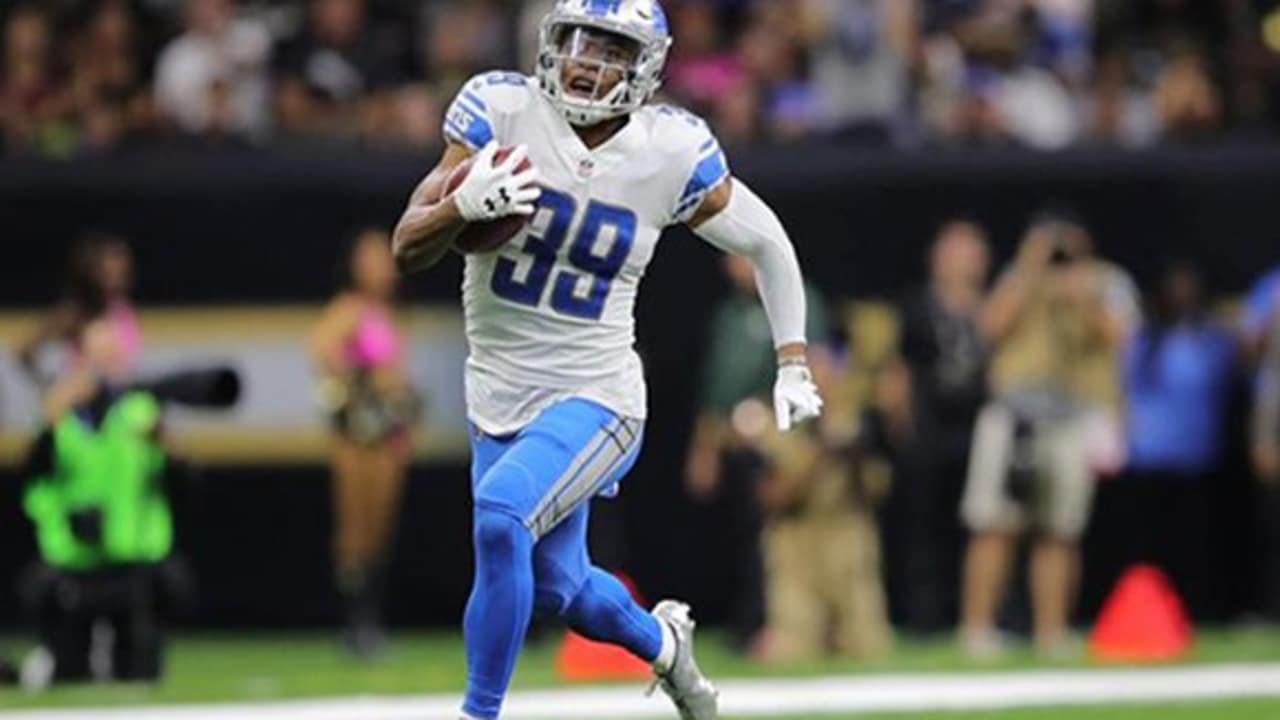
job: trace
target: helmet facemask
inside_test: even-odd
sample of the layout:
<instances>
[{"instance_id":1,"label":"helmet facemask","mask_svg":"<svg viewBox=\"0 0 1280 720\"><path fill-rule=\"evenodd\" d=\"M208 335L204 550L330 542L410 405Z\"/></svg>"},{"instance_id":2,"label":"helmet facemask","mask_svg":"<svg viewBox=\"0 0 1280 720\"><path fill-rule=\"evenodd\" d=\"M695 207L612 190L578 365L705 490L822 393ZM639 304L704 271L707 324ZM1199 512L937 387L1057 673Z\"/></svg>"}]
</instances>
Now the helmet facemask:
<instances>
[{"instance_id":1,"label":"helmet facemask","mask_svg":"<svg viewBox=\"0 0 1280 720\"><path fill-rule=\"evenodd\" d=\"M642 40L621 32L586 24L548 22L543 27L542 48L538 62L538 73L543 91L561 111L569 122L576 126L589 126L633 112L643 105L657 89L662 66L665 62L666 43L646 45Z\"/></svg>"}]
</instances>

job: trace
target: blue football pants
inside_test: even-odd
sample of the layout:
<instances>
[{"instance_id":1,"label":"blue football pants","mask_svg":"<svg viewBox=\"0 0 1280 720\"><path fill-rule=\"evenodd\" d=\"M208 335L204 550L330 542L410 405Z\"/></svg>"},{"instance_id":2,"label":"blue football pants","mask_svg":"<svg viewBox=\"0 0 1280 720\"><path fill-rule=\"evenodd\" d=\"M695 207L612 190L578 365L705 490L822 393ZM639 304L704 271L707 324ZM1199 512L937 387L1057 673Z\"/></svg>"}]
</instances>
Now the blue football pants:
<instances>
[{"instance_id":1,"label":"blue football pants","mask_svg":"<svg viewBox=\"0 0 1280 720\"><path fill-rule=\"evenodd\" d=\"M620 645L650 663L661 650L662 632L657 621L632 600L625 587L610 574L592 566L587 549L589 502L593 497L616 486L634 464L642 443L643 425L641 420L621 417L595 402L575 398L562 401L544 410L527 426L510 437L491 437L472 429L475 578L463 621L468 674L463 712L481 720L497 719L533 610L558 615L575 631L591 639Z\"/></svg>"}]
</instances>

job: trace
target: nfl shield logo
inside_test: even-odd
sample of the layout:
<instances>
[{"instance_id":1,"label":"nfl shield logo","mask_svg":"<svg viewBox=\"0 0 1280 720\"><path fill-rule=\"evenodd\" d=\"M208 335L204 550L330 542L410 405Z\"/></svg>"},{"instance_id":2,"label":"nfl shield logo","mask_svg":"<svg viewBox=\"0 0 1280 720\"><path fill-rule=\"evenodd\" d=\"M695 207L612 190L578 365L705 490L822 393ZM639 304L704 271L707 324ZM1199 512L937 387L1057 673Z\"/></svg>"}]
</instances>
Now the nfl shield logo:
<instances>
[{"instance_id":1,"label":"nfl shield logo","mask_svg":"<svg viewBox=\"0 0 1280 720\"><path fill-rule=\"evenodd\" d=\"M578 175L582 178L589 178L592 174L594 170L594 162L590 159L582 159L578 166Z\"/></svg>"}]
</instances>

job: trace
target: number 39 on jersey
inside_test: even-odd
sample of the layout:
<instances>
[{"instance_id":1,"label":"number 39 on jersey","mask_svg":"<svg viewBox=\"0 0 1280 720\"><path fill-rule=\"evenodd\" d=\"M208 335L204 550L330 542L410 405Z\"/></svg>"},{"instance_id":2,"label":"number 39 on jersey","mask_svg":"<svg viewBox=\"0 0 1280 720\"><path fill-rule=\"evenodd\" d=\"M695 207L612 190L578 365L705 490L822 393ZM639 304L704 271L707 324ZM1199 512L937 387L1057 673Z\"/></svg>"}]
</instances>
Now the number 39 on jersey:
<instances>
[{"instance_id":1,"label":"number 39 on jersey","mask_svg":"<svg viewBox=\"0 0 1280 720\"><path fill-rule=\"evenodd\" d=\"M536 214L522 244L522 252L533 259L523 278L517 276L518 264L513 260L503 256L496 263L491 283L491 291L501 298L525 305L536 306L546 301L555 312L588 320L597 320L601 317L611 285L631 252L637 227L636 215L627 209L591 200L581 214L573 196L545 187ZM568 268L552 271L571 230L576 227L567 252ZM552 288L549 299L545 298L548 285Z\"/></svg>"}]
</instances>

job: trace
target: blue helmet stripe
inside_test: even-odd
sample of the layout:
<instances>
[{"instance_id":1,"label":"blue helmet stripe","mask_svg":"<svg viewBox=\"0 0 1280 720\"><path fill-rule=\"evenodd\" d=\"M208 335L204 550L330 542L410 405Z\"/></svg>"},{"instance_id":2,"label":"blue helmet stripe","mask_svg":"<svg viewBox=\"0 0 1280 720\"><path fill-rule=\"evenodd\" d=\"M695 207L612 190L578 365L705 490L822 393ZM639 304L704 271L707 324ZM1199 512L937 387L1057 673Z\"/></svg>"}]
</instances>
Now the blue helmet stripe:
<instances>
[{"instance_id":1,"label":"blue helmet stripe","mask_svg":"<svg viewBox=\"0 0 1280 720\"><path fill-rule=\"evenodd\" d=\"M668 21L665 12L659 3L654 2L652 6L655 14L654 23L655 31L661 36L665 37L670 34Z\"/></svg>"},{"instance_id":2,"label":"blue helmet stripe","mask_svg":"<svg viewBox=\"0 0 1280 720\"><path fill-rule=\"evenodd\" d=\"M605 16L612 13L620 12L622 0L588 0L586 6L586 10L590 15L597 16Z\"/></svg>"}]
</instances>

